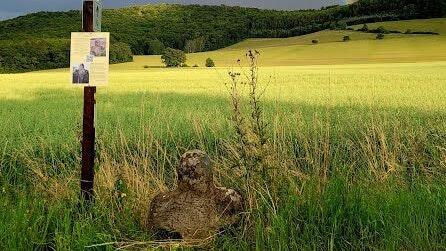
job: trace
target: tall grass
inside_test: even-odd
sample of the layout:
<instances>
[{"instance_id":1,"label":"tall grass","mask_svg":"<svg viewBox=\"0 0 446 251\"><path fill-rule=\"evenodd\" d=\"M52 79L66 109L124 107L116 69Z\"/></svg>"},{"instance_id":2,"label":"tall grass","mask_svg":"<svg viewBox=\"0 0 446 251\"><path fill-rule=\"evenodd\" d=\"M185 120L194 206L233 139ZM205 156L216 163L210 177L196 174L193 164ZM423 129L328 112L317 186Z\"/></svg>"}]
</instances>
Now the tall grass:
<instances>
[{"instance_id":1,"label":"tall grass","mask_svg":"<svg viewBox=\"0 0 446 251\"><path fill-rule=\"evenodd\" d=\"M446 157L444 134L433 125L433 129L408 132L410 128L390 122L381 121L367 126L368 130L346 135L329 134L325 122L315 118L311 123L312 130L300 130L308 125L292 129L284 125L277 125L270 139L268 165L275 167L267 184L253 174L246 179L234 170L233 156L228 154L228 141L224 139L218 147L203 138L194 137L198 144L210 152L215 162L216 180L222 184L252 193L243 222L219 236L215 242L215 248L236 249L355 249L443 249L446 244L446 187L445 183ZM175 176L173 171L180 153L191 146L175 144L175 139L158 139L151 136L150 128L139 132L141 140L129 142L124 135L106 148L100 145L95 187L96 195L95 204L88 210L79 210L79 172L76 163L80 157L75 154L73 165L66 165L66 156L49 156L56 146L42 144L41 153L25 149L3 159L2 171L0 223L0 242L3 250L20 250L52 247L58 250L68 248L78 249L97 244L112 243L107 247L112 248L139 243L139 247L152 246L150 234L145 230L148 202L158 192L172 187ZM14 171L7 169L12 157L16 168L23 167L15 180L5 175ZM199 124L195 127L204 130Z\"/></svg>"},{"instance_id":2,"label":"tall grass","mask_svg":"<svg viewBox=\"0 0 446 251\"><path fill-rule=\"evenodd\" d=\"M186 98L182 99L199 105L203 103L225 105L225 118L207 118L196 114L173 111L155 114L157 126L149 113L154 109L142 105L125 111L133 116L122 117L117 121L100 124L97 149L95 189L95 203L87 206L79 198L80 134L56 133L52 141L53 131L43 128L36 139L25 125L19 125L15 135L21 139L1 136L0 155L0 250L65 249L82 250L88 248L95 250L141 249L165 246L176 248L178 244L156 242L146 228L149 201L159 192L175 188L175 171L180 156L186 149L199 148L208 152L213 160L215 180L219 184L235 188L243 193L247 201L241 223L224 230L212 243L214 249L238 250L363 249L406 250L440 250L446 248L446 127L442 113L385 109L379 106L364 108L334 105L293 107L293 112L283 111L290 107L262 99L263 79L258 77L254 56L250 71L233 71L228 85L231 96L225 100L204 99L199 101ZM147 97L129 95L124 97L127 103Z\"/></svg>"}]
</instances>

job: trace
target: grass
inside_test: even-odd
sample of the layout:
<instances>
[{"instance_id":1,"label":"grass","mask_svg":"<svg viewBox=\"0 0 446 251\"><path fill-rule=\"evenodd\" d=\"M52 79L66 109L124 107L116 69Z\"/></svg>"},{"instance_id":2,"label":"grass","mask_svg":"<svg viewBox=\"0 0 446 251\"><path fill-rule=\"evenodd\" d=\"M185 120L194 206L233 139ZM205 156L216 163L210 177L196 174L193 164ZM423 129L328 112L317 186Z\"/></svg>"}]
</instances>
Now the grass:
<instances>
[{"instance_id":1,"label":"grass","mask_svg":"<svg viewBox=\"0 0 446 251\"><path fill-rule=\"evenodd\" d=\"M381 26L382 26L388 30L394 30L399 31L404 33L409 29L413 31L434 32L438 33L442 36L446 36L446 18L435 18L437 19L415 20L396 21L386 22L380 22L369 24L369 29L376 29ZM356 25L351 27L358 30L363 25Z\"/></svg>"},{"instance_id":2,"label":"grass","mask_svg":"<svg viewBox=\"0 0 446 251\"><path fill-rule=\"evenodd\" d=\"M216 182L246 192L249 186L256 188L253 206L248 209L242 223L228 229L211 244L216 249L236 250L245 249L272 250L329 249L440 250L446 248L446 99L446 62L442 60L441 37L418 36L388 38L383 41L361 40L346 43L323 41L318 45L274 45L275 40L265 40L261 53L259 84L267 90L262 100L264 117L269 126L267 132L268 144L266 162L268 166L268 184L260 179L245 180L234 166L238 141L231 118L230 99L228 95L229 71L247 73L247 68L230 67L237 58L245 60L244 51L252 41L220 51L193 55L190 59L212 55L219 67L177 69L143 68L141 64L149 64L155 57L137 58L135 63L111 66L110 86L99 88L97 96L97 131L96 202L89 206L79 201L80 137L82 113L82 88L70 87L66 69L0 76L0 206L0 250L54 249L138 249L158 247L145 227L148 204L156 193L173 187L179 157L186 149L199 148L208 152L214 162ZM410 49L420 45L423 40L426 50ZM437 58L430 58L436 49Z\"/></svg>"},{"instance_id":3,"label":"grass","mask_svg":"<svg viewBox=\"0 0 446 251\"><path fill-rule=\"evenodd\" d=\"M203 67L207 57L214 59L216 66L225 67L236 65L237 58L245 62L244 54L248 50L254 48L261 52L260 66L294 66L317 65L350 64L378 63L432 62L446 60L446 43L445 18L438 19L416 20L369 24L370 29L382 26L388 29L405 31L410 28L414 31L430 31L439 32L441 36L422 35L388 34L383 41L376 42L376 34L372 34L353 31L323 31L304 36L281 39L248 39L240 43L227 48L211 52L189 54L187 63L191 66L197 64ZM124 64L116 67L124 69L140 69L146 65L152 67L162 67L160 56L137 56L134 63ZM344 35L349 35L352 40L348 42L342 42ZM319 45L312 45L311 40L319 40ZM363 26L354 26L355 30Z\"/></svg>"}]
</instances>

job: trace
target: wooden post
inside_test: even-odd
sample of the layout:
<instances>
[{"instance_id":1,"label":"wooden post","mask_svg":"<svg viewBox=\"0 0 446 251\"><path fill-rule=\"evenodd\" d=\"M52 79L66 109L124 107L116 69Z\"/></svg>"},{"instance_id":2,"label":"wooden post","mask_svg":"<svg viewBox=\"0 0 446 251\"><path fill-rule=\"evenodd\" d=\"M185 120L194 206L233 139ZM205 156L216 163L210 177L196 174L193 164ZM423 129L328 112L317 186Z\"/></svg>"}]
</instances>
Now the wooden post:
<instances>
[{"instance_id":1,"label":"wooden post","mask_svg":"<svg viewBox=\"0 0 446 251\"><path fill-rule=\"evenodd\" d=\"M83 25L83 31L86 32L94 32L94 4L93 0L84 0L83 3L83 10L82 15L83 15L82 19Z\"/></svg>"},{"instance_id":2,"label":"wooden post","mask_svg":"<svg viewBox=\"0 0 446 251\"><path fill-rule=\"evenodd\" d=\"M95 145L95 106L96 102L95 100L96 86L86 86L84 89L83 124L82 153L81 185L82 197L87 201L91 201L93 199L94 189L93 191L94 183ZM94 6L93 1L87 1L83 0L83 32L94 32Z\"/></svg>"}]
</instances>

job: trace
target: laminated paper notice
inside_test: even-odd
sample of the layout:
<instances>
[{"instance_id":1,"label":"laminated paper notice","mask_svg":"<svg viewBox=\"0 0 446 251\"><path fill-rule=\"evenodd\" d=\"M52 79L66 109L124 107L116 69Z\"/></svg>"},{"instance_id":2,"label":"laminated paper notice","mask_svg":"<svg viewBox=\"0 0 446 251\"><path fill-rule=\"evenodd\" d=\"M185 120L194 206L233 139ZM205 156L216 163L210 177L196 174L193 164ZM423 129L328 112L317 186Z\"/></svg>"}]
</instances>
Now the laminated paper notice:
<instances>
[{"instance_id":1,"label":"laminated paper notice","mask_svg":"<svg viewBox=\"0 0 446 251\"><path fill-rule=\"evenodd\" d=\"M79 33L72 33L71 38L70 68L71 78L71 84L76 85L91 86L104 85L108 85L109 59L109 33L103 32L93 32L91 33L85 32Z\"/></svg>"}]
</instances>

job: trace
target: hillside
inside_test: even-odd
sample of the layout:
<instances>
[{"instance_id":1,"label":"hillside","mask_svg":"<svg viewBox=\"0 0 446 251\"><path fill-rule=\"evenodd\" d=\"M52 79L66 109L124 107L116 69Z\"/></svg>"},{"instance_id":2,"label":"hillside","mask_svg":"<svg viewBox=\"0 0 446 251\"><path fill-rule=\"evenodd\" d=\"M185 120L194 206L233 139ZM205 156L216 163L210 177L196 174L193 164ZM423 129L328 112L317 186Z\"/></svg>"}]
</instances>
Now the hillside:
<instances>
[{"instance_id":1,"label":"hillside","mask_svg":"<svg viewBox=\"0 0 446 251\"><path fill-rule=\"evenodd\" d=\"M272 37L289 37L306 34L338 26L342 28L343 24L337 22L342 20L351 24L364 22L360 20L377 21L385 19L403 19L440 17L446 15L446 7L442 10L441 5L446 6L446 0L428 0L420 1L414 0L404 1L400 0L390 3L386 0L362 0L352 5L332 7L328 9L301 11L279 11L237 7L218 6L182 5L170 5L166 4L135 6L124 8L103 10L103 31L111 32L112 40L129 44L134 54L150 54L149 41L155 39L161 41L165 46L180 49L184 49L188 41L192 41L198 38L204 38L204 44L196 50L204 51L222 48L247 38ZM81 17L79 11L69 11L67 12L42 12L28 15L0 22L0 40L70 38L70 33L81 29Z\"/></svg>"},{"instance_id":2,"label":"hillside","mask_svg":"<svg viewBox=\"0 0 446 251\"><path fill-rule=\"evenodd\" d=\"M264 66L322 65L329 64L351 64L397 62L419 62L446 61L446 29L444 25L446 18L441 19L430 19L379 23L375 24L368 24L369 27L380 26L402 30L410 29L416 31L432 31L439 32L440 36L430 35L387 34L384 40L376 40L376 34L347 30L337 31L327 30L297 37L278 39L248 39L232 46L217 51L188 54L187 64L191 66L195 65L204 66L205 59L210 57L221 67L235 66L237 59L245 60L243 56L248 49L255 49L261 52L260 64ZM144 67L162 67L160 56L136 56L133 63L119 65L114 69L140 69ZM345 35L350 36L351 42L341 42ZM311 40L318 40L319 44L313 45Z\"/></svg>"},{"instance_id":3,"label":"hillside","mask_svg":"<svg viewBox=\"0 0 446 251\"><path fill-rule=\"evenodd\" d=\"M375 29L381 26L389 30L395 30L399 31L404 32L409 29L413 31L430 31L438 33L442 35L446 36L446 18L433 18L435 19L423 20L408 20L396 21L380 22L372 23L368 24L370 29ZM361 27L361 25L356 25L351 28L357 29Z\"/></svg>"},{"instance_id":4,"label":"hillside","mask_svg":"<svg viewBox=\"0 0 446 251\"><path fill-rule=\"evenodd\" d=\"M420 18L442 17L446 15L446 0L396 0L390 2L386 0L362 0L351 5L330 7L317 10L287 11L261 10L262 9L223 6L171 5L166 4L135 6L126 8L105 10L103 14L103 30L111 33L113 64L131 61L133 55L156 55L162 53L166 47L180 49L190 53L217 50L237 43L249 38L285 38L309 34L327 29L336 30L343 30L349 25L381 21ZM0 72L8 73L68 67L69 40L71 31L80 31L81 18L79 11L69 11L67 12L41 12L0 22Z\"/></svg>"}]
</instances>

